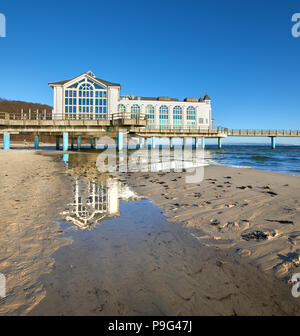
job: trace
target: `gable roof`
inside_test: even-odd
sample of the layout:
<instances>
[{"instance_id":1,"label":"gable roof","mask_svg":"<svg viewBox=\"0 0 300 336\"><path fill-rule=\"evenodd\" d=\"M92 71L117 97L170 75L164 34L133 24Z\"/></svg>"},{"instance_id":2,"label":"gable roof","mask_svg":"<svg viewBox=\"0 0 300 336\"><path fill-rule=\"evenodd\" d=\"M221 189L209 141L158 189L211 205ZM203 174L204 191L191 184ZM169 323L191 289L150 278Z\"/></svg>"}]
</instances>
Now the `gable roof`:
<instances>
[{"instance_id":1,"label":"gable roof","mask_svg":"<svg viewBox=\"0 0 300 336\"><path fill-rule=\"evenodd\" d=\"M87 75L87 76L100 82L106 85L107 86L120 86L120 84L118 83L113 83L99 78L90 76L89 73L83 73L82 75L75 77L71 79L60 81L58 81L49 83L47 84L51 86L54 85L63 85L74 79L83 75Z\"/></svg>"}]
</instances>

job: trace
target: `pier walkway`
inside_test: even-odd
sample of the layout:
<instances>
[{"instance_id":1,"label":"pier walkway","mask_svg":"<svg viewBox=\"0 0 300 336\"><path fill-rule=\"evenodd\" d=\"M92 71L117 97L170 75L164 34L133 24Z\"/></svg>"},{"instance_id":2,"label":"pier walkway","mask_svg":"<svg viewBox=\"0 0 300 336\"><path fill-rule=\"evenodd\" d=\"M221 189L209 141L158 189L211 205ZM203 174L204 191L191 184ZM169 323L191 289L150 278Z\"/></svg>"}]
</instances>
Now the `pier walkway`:
<instances>
[{"instance_id":1,"label":"pier walkway","mask_svg":"<svg viewBox=\"0 0 300 336\"><path fill-rule=\"evenodd\" d=\"M52 114L35 111L29 114L13 114L0 112L0 132L3 136L3 149L10 149L10 134L33 134L35 137L35 148L39 148L39 135L52 135L56 137L56 147L59 149L61 137L63 140L63 150L68 150L69 138L73 146L74 139L77 139L77 148L81 147L81 138L91 139L91 147L96 146L98 138L107 136L118 139L118 148L123 149L123 136L126 134L131 137L136 137L140 138L140 147L144 147L145 138L151 138L151 146L156 147L156 139L161 138L170 138L170 147L173 147L173 138L184 138L184 144L186 145L186 138L193 138L197 147L201 148L205 148L205 138L214 138L218 139L218 148L222 148L222 138L231 137L269 137L271 140L271 147L275 148L276 144L275 141L276 137L300 137L300 130L231 129L220 127L213 129L197 128L192 126L188 127L169 128L168 126L161 127L147 124L147 118L145 114L117 113L105 119L92 120L77 115L77 119L52 119Z\"/></svg>"}]
</instances>

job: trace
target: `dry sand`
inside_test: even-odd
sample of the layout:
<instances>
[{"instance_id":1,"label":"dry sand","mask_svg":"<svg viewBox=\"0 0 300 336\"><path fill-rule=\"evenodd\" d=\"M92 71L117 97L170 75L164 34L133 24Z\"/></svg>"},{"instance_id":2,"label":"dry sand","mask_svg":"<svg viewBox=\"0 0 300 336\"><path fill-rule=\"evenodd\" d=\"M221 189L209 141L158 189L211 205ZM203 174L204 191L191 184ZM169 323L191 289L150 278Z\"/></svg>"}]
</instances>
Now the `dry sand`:
<instances>
[{"instance_id":1,"label":"dry sand","mask_svg":"<svg viewBox=\"0 0 300 336\"><path fill-rule=\"evenodd\" d=\"M68 188L62 188L62 177L60 172L63 168L62 163L55 162L52 157L43 156L32 150L13 150L9 151L0 151L0 196L1 200L0 217L0 272L6 276L6 298L0 298L0 315L24 315L29 311L45 297L46 293L39 279L41 275L51 271L54 261L51 257L52 253L61 247L70 243L70 239L56 239L61 233L57 219L64 200L69 198Z\"/></svg>"}]
</instances>

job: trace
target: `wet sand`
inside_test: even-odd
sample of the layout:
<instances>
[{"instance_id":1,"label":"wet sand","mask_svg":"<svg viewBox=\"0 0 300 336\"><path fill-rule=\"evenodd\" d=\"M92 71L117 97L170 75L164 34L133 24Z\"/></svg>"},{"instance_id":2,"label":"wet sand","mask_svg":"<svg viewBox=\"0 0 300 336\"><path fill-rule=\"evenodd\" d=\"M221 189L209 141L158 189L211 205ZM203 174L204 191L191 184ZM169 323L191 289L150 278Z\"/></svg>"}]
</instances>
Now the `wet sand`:
<instances>
[{"instance_id":1,"label":"wet sand","mask_svg":"<svg viewBox=\"0 0 300 336\"><path fill-rule=\"evenodd\" d=\"M193 236L203 245L220 249L234 249L235 253L244 257L249 256L258 267L264 271L274 272L277 277L288 282L300 263L300 205L299 201L300 187L300 178L296 176L260 171L249 168L237 168L221 166L206 166L204 170L204 179L199 183L186 183L185 177L190 173L124 173L123 176L131 187L140 194L150 198L155 204L164 209L169 221L183 222L185 227L194 229Z\"/></svg>"},{"instance_id":2,"label":"wet sand","mask_svg":"<svg viewBox=\"0 0 300 336\"><path fill-rule=\"evenodd\" d=\"M125 203L121 206L121 217L105 221L91 231L77 231L71 234L73 244L58 251L53 255L56 261L55 268L51 274L43 277L44 284L48 295L30 314L34 315L142 315L275 315L298 314L300 310L295 299L291 300L290 290L274 278L268 277L247 261L222 251L202 246L181 225L167 222L156 206L146 200L141 202Z\"/></svg>"},{"instance_id":3,"label":"wet sand","mask_svg":"<svg viewBox=\"0 0 300 336\"><path fill-rule=\"evenodd\" d=\"M0 298L0 315L23 315L27 313L46 296L46 292L39 278L42 274L51 272L55 261L51 256L54 251L67 244L71 243L70 239L58 238L62 233L57 220L63 203L69 196L67 188L62 188L62 183L68 185L67 181L60 173L63 168L63 164L55 161L52 157L38 155L32 150L13 150L9 151L0 151L0 196L1 200L0 215L0 272L6 276L6 298Z\"/></svg>"},{"instance_id":4,"label":"wet sand","mask_svg":"<svg viewBox=\"0 0 300 336\"><path fill-rule=\"evenodd\" d=\"M120 216L104 220L89 230L81 230L71 223L57 223L58 216L66 207L73 192L70 177L58 173L64 170L63 164L55 161L55 157L34 155L33 151L1 152L1 195L3 200L1 211L1 228L6 233L1 236L0 273L9 274L9 294L6 299L0 299L1 314L66 315L300 315L300 302L292 297L289 285L275 277L274 272L266 272L258 268L260 259L255 257L262 247L271 245L271 250L285 248L289 227L295 232L289 236L291 242L296 234L298 211L296 199L297 183L292 176L277 178L277 174L260 176L254 169L249 173L225 167L208 167L205 171L205 181L197 185L185 185L183 173L145 173L123 174L122 179L135 193L151 199L121 203ZM101 180L92 159L90 163L78 164L79 169L70 169L70 176ZM238 238L245 231L254 227L265 231L270 229L279 231L282 225L286 231L280 231L280 235L265 233L269 239L252 239L252 235L245 236L248 240ZM273 222L260 222L254 226L254 214L264 216L268 207L273 207L269 220L278 219L293 221L293 225ZM282 215L282 206L294 209L288 216L273 217L276 209ZM231 225L236 229L230 231L229 218L233 222L249 220L249 227ZM286 184L293 185L289 194L282 196L281 203L276 203L277 195L282 195ZM229 225L221 227L225 221ZM265 186L270 183L269 191ZM217 231L209 232L212 227ZM242 206L246 201L250 204Z\"/></svg>"},{"instance_id":5,"label":"wet sand","mask_svg":"<svg viewBox=\"0 0 300 336\"><path fill-rule=\"evenodd\" d=\"M120 211L121 217L105 221L90 231L70 233L74 243L69 247L63 248L55 254L57 269L49 276L44 277L47 289L50 293L44 301L32 311L33 315L221 315L299 315L300 309L299 302L292 297L289 286L275 277L273 273L268 274L258 269L251 258L236 250L233 246L225 242L226 248L220 248L222 241L217 247L199 238L199 225L192 225L185 218L199 200L198 185L185 186L185 174L146 173L122 174L122 181L132 187L134 192L147 197L167 211L163 212L149 200L123 204ZM71 175L88 179L97 179L98 173L95 167L95 157L88 154L89 161L68 169ZM199 212L193 212L194 218L199 219ZM209 167L211 174L215 175L214 167ZM229 167L226 172L236 173ZM213 196L208 192L208 200ZM222 202L230 202L224 198ZM207 212L211 208L207 204ZM216 214L215 208L211 213ZM168 206L172 207L171 213Z\"/></svg>"}]
</instances>

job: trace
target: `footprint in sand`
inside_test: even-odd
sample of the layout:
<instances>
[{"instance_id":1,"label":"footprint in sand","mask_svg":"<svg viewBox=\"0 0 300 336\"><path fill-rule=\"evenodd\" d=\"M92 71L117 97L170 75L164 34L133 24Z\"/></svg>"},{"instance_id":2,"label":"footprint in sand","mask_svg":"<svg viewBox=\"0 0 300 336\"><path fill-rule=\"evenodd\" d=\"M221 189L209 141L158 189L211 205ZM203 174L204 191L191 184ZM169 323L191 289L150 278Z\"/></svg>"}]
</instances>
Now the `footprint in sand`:
<instances>
[{"instance_id":1,"label":"footprint in sand","mask_svg":"<svg viewBox=\"0 0 300 336\"><path fill-rule=\"evenodd\" d=\"M241 235L242 239L246 241L250 241L252 240L259 241L263 241L271 238L276 236L277 234L276 230L263 230L265 231L257 230L253 230L255 231L246 232L242 234Z\"/></svg>"},{"instance_id":2,"label":"footprint in sand","mask_svg":"<svg viewBox=\"0 0 300 336\"><path fill-rule=\"evenodd\" d=\"M249 228L249 221L245 220L240 220L239 222L231 221L227 222L221 229L220 227L220 232L224 232L223 233L230 231L243 231Z\"/></svg>"},{"instance_id":3,"label":"footprint in sand","mask_svg":"<svg viewBox=\"0 0 300 336\"><path fill-rule=\"evenodd\" d=\"M235 252L239 255L243 257L247 257L251 255L251 251L247 249L239 248L237 248Z\"/></svg>"},{"instance_id":4,"label":"footprint in sand","mask_svg":"<svg viewBox=\"0 0 300 336\"><path fill-rule=\"evenodd\" d=\"M235 188L237 188L243 190L252 189L254 188L250 185L246 185L248 186L239 186Z\"/></svg>"},{"instance_id":5,"label":"footprint in sand","mask_svg":"<svg viewBox=\"0 0 300 336\"><path fill-rule=\"evenodd\" d=\"M295 267L299 267L300 263L300 250L298 249L294 252L290 252L285 255L279 254L278 253L278 257L283 261L279 263L273 268L277 275L277 276L282 277L287 274L290 268Z\"/></svg>"}]
</instances>

